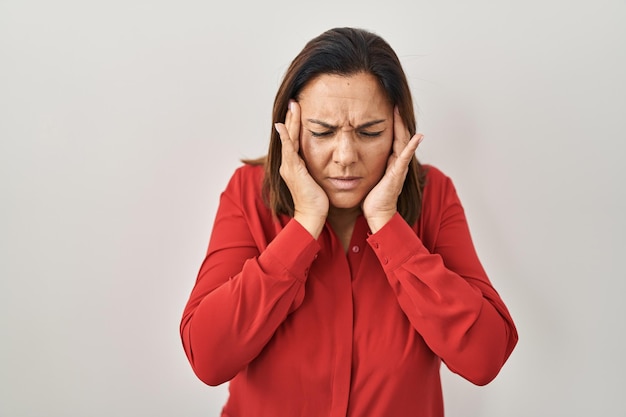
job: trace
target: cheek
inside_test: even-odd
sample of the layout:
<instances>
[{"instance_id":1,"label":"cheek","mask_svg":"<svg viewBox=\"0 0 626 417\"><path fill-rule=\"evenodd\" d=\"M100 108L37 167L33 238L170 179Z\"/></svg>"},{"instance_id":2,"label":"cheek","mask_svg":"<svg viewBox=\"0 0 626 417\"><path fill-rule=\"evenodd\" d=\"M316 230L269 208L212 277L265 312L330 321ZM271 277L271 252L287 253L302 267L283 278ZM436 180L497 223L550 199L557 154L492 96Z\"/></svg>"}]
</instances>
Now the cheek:
<instances>
[{"instance_id":1,"label":"cheek","mask_svg":"<svg viewBox=\"0 0 626 417\"><path fill-rule=\"evenodd\" d=\"M386 168L389 157L392 151L392 138L383 140L376 144L376 146L369 150L368 154L371 156L370 163L374 166L379 170L384 170Z\"/></svg>"},{"instance_id":2,"label":"cheek","mask_svg":"<svg viewBox=\"0 0 626 417\"><path fill-rule=\"evenodd\" d=\"M313 151L310 140L306 138L301 137L299 146L300 146L299 154L307 164L312 158Z\"/></svg>"},{"instance_id":3,"label":"cheek","mask_svg":"<svg viewBox=\"0 0 626 417\"><path fill-rule=\"evenodd\" d=\"M316 171L322 168L323 164L323 150L319 143L316 143L312 138L302 137L300 144L300 154L306 165L309 170L313 175L313 171Z\"/></svg>"}]
</instances>

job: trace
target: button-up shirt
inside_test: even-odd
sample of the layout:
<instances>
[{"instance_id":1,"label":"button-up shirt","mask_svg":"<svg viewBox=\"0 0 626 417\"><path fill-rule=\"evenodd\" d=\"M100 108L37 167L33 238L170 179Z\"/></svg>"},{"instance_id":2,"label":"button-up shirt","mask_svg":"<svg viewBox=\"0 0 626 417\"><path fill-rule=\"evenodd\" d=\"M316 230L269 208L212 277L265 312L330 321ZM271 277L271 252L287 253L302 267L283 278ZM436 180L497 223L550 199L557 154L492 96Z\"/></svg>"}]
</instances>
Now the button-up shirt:
<instances>
[{"instance_id":1,"label":"button-up shirt","mask_svg":"<svg viewBox=\"0 0 626 417\"><path fill-rule=\"evenodd\" d=\"M221 197L206 255L182 318L181 333L185 352L197 376L207 384L216 385L230 381L229 398L221 413L223 417L417 416L443 417L440 369L442 360L449 369L476 384L486 384L496 376L517 343L517 333L507 308L490 282L476 254L461 204L451 180L436 168L428 165L420 218L411 226L398 214L373 235L363 216L358 216L347 252L327 222L319 238L315 240L298 222L287 216L274 217L262 198L263 167L246 165L237 169Z\"/></svg>"}]
</instances>

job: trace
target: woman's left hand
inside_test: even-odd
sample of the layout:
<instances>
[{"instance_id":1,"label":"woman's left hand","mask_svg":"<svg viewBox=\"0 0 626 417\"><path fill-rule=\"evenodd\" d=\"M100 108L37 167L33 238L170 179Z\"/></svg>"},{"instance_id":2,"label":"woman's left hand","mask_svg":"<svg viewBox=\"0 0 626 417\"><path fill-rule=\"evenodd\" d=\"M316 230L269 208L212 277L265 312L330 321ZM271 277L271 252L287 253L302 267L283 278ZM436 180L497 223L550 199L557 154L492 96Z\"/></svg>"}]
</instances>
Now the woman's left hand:
<instances>
[{"instance_id":1,"label":"woman's left hand","mask_svg":"<svg viewBox=\"0 0 626 417\"><path fill-rule=\"evenodd\" d=\"M362 204L362 210L372 233L376 233L381 228L397 213L397 201L402 190L407 173L409 164L418 146L423 139L423 134L416 134L411 138L396 106L394 110L394 137L392 147L392 152L388 160L386 172L378 183L368 194Z\"/></svg>"}]
</instances>

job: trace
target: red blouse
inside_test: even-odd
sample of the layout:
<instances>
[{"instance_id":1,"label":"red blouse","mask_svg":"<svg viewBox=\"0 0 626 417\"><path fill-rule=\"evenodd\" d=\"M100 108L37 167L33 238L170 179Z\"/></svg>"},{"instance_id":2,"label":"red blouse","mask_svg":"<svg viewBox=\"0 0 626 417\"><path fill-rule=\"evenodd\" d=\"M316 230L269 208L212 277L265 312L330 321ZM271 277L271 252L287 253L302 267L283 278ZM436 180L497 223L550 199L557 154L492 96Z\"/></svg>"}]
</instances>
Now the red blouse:
<instances>
[{"instance_id":1,"label":"red blouse","mask_svg":"<svg viewBox=\"0 0 626 417\"><path fill-rule=\"evenodd\" d=\"M416 224L410 227L399 214L375 234L370 234L364 217L358 217L347 254L328 223L316 241L298 222L284 215L275 220L261 198L263 167L245 165L236 171L221 197L207 253L183 315L180 329L185 352L197 376L211 386L230 381L230 395L222 413L223 417L417 416L426 417L444 416L439 370L442 359L449 369L476 384L486 384L496 376L517 343L517 332L508 310L488 279L475 253L463 210L451 180L434 167L423 167L428 170L421 215Z\"/></svg>"}]
</instances>

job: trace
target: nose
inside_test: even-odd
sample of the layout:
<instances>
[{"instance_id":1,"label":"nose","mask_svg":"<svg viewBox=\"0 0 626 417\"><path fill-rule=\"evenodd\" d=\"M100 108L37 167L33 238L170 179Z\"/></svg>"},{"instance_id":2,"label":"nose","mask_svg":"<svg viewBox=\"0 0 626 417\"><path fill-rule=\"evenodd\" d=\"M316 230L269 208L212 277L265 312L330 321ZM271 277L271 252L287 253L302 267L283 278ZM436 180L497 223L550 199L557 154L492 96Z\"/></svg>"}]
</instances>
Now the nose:
<instances>
[{"instance_id":1,"label":"nose","mask_svg":"<svg viewBox=\"0 0 626 417\"><path fill-rule=\"evenodd\" d=\"M333 159L336 164L343 166L348 166L356 162L358 158L358 151L356 147L357 145L353 137L352 136L351 132L341 131L343 132L339 132L336 138L336 145L333 154Z\"/></svg>"}]
</instances>

